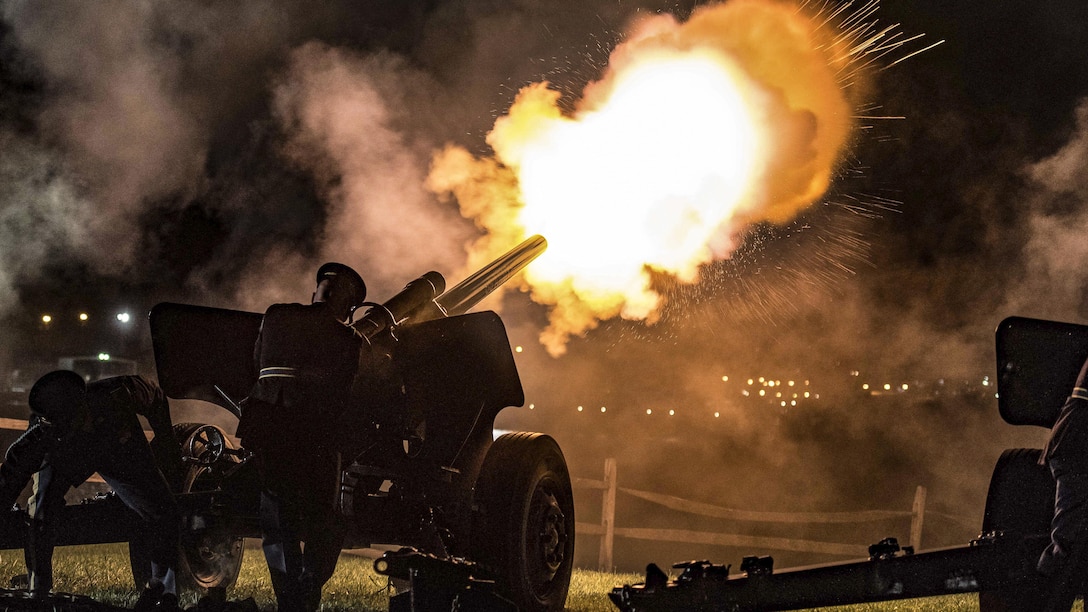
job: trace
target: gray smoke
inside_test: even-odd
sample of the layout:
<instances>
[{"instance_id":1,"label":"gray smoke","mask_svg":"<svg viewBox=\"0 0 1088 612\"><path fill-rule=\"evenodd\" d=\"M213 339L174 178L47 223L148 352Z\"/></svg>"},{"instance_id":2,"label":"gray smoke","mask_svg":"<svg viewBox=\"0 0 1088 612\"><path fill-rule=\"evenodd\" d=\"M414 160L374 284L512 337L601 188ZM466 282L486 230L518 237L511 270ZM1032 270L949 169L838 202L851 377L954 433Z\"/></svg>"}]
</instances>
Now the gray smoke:
<instances>
[{"instance_id":1,"label":"gray smoke","mask_svg":"<svg viewBox=\"0 0 1088 612\"><path fill-rule=\"evenodd\" d=\"M1082 322L1088 319L1088 269L1084 264L1088 259L1088 240L1084 239L1084 228L1088 226L1088 179L1083 170L1088 166L1088 99L1077 106L1075 130L1067 143L1050 155L1027 166L1023 171L1035 190L1024 204L1030 212L1027 225L1029 233L1023 250L1027 269L1022 283L1018 283L1008 296L1007 310L1011 312L1028 313L1035 317Z\"/></svg>"},{"instance_id":2,"label":"gray smoke","mask_svg":"<svg viewBox=\"0 0 1088 612\"><path fill-rule=\"evenodd\" d=\"M38 4L12 3L5 5L4 18L10 25L15 45L32 57L49 89L50 99L37 116L38 139L53 148L64 176L74 184L70 194L83 197L80 215L49 219L49 224L79 223L94 248L90 260L105 271L127 267L134 254L132 236L138 234L139 215L147 201L183 189L191 189L199 185L201 159L208 137L197 125L198 118L190 112L178 80L183 66L170 43L155 40L156 34L166 34L151 3L114 3L104 6L75 3Z\"/></svg>"}]
</instances>

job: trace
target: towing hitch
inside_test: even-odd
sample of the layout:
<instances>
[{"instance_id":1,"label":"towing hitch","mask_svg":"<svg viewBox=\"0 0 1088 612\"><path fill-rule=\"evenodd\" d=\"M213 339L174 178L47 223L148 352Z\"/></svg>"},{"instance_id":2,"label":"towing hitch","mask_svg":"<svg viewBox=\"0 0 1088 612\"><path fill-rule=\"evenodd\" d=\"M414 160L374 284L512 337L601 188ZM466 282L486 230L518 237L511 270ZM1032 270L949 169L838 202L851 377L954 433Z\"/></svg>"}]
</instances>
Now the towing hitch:
<instances>
[{"instance_id":1,"label":"towing hitch","mask_svg":"<svg viewBox=\"0 0 1088 612\"><path fill-rule=\"evenodd\" d=\"M383 575L406 582L408 586L407 590L390 597L389 612L416 612L474 610L489 612L517 612L518 608L511 602L494 592L495 582L479 578L480 570L478 565L464 559L449 557L444 558L421 552L413 548L402 548L397 551L386 552L374 562L375 571Z\"/></svg>"}]
</instances>

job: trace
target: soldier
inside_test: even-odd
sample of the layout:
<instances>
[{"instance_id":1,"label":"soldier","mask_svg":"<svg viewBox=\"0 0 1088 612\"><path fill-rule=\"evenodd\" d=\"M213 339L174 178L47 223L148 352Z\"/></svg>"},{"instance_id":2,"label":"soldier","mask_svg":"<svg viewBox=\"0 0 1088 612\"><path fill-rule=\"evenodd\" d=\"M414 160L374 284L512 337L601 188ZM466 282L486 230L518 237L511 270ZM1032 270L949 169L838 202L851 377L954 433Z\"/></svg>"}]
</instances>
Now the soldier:
<instances>
[{"instance_id":1,"label":"soldier","mask_svg":"<svg viewBox=\"0 0 1088 612\"><path fill-rule=\"evenodd\" d=\"M1047 610L1069 610L1088 570L1088 517L1088 361L1085 361L1071 394L1063 406L1039 461L1048 465L1056 484L1055 509L1051 525L1051 543L1042 553L1037 566L1039 572L1050 580L1052 586Z\"/></svg>"},{"instance_id":2,"label":"soldier","mask_svg":"<svg viewBox=\"0 0 1088 612\"><path fill-rule=\"evenodd\" d=\"M340 467L335 441L335 424L347 401L358 365L362 339L349 325L353 312L365 301L366 285L355 271L344 264L326 263L319 268L311 304L275 304L266 310L253 355L260 375L245 403L237 431L245 447L254 452L261 478L260 518L264 552L279 606L282 611L317 610L323 586L333 574L343 542L343 532L337 518L335 503Z\"/></svg>"},{"instance_id":3,"label":"soldier","mask_svg":"<svg viewBox=\"0 0 1088 612\"><path fill-rule=\"evenodd\" d=\"M167 480L157 465L137 415L145 416L155 432L156 445L162 444L180 463L180 451L173 437L167 400L157 385L139 376L114 377L87 384L79 374L61 369L45 375L34 384L28 396L31 413L28 429L10 447L0 468L0 507L11 507L33 474L37 476L29 506L31 522L25 554L31 593L45 596L52 588L52 558L56 516L65 504L65 493L97 472L123 502L139 516L147 527L147 541L151 543L151 578L137 602L135 610L178 610L174 570L178 559L179 513Z\"/></svg>"}]
</instances>

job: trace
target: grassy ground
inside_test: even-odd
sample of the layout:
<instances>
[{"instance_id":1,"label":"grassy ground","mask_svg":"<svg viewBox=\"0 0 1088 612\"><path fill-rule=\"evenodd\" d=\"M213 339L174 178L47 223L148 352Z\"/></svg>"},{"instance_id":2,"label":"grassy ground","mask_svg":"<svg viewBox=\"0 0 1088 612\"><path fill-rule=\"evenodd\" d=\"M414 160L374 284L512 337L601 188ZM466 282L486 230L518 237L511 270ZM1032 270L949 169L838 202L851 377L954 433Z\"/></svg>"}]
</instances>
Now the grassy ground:
<instances>
[{"instance_id":1,"label":"grassy ground","mask_svg":"<svg viewBox=\"0 0 1088 612\"><path fill-rule=\"evenodd\" d=\"M58 548L55 557L55 591L91 596L96 600L120 606L130 606L137 596L132 586L126 546L122 545L95 546ZM329 612L379 612L387 609L388 593L385 577L373 572L371 559L346 554L341 556L336 573L325 589L322 610ZM643 577L633 574L616 574L582 570L575 570L566 609L571 612L617 612L606 596L616 586L640 582ZM826 608L821 610L844 612L965 612L978 611L977 596L973 594ZM238 584L230 593L231 599L254 598L261 610L274 610L274 602L266 568L259 550L247 550ZM25 572L21 551L1 551L0 556L0 586L6 586L7 578ZM182 601L184 606L195 605L195 595L185 594ZM1083 610L1079 601L1073 610Z\"/></svg>"}]
</instances>

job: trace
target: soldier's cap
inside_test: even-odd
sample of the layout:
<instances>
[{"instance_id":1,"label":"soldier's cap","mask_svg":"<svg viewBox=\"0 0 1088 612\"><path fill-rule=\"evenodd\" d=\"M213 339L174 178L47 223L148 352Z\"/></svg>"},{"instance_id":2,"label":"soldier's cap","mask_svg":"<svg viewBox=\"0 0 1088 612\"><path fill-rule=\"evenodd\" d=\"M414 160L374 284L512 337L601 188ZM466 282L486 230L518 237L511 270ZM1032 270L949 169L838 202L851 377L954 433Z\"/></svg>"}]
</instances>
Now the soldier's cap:
<instances>
[{"instance_id":1,"label":"soldier's cap","mask_svg":"<svg viewBox=\"0 0 1088 612\"><path fill-rule=\"evenodd\" d=\"M86 383L80 375L72 371L66 370L57 370L44 375L36 381L29 393L28 400L29 406L32 412L51 421L58 422L65 422L74 414L77 407L84 401L86 392Z\"/></svg>"},{"instance_id":2,"label":"soldier's cap","mask_svg":"<svg viewBox=\"0 0 1088 612\"><path fill-rule=\"evenodd\" d=\"M354 302L355 306L361 305L365 300L367 291L365 283L360 275L352 268L344 264L333 262L329 262L322 265L317 271L316 280L318 284L323 280L330 278L334 278L341 282L345 281L349 282L354 294Z\"/></svg>"}]
</instances>

